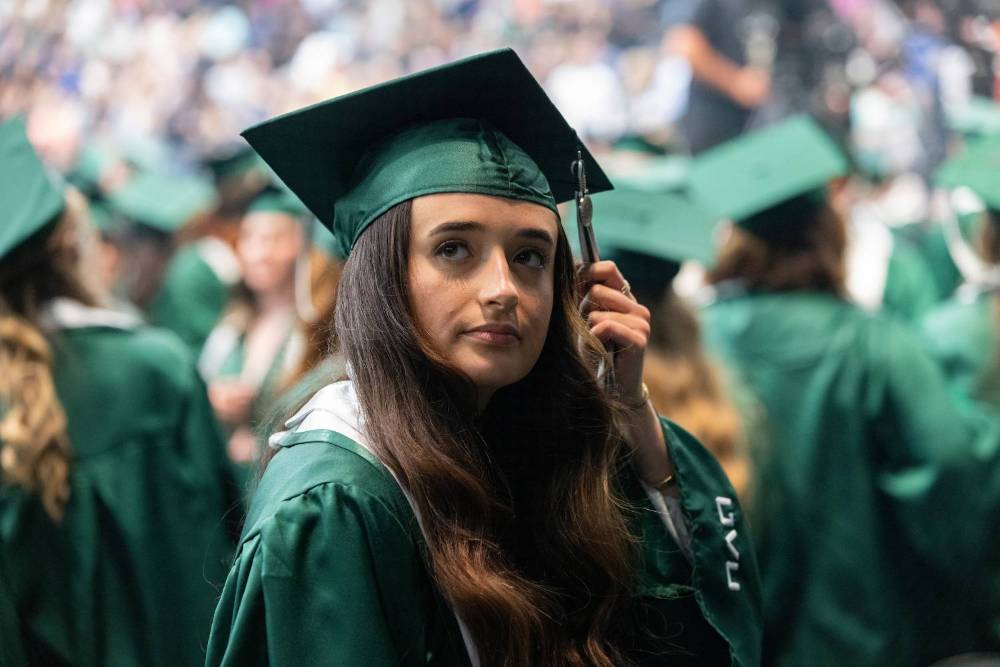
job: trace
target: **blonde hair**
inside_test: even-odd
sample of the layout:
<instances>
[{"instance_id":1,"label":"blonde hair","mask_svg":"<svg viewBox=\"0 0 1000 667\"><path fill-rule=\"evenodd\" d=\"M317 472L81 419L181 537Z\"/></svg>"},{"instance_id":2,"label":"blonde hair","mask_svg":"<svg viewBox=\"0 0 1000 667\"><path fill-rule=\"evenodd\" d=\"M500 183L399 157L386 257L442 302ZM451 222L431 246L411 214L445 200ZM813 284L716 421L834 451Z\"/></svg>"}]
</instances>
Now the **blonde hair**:
<instances>
[{"instance_id":1,"label":"blonde hair","mask_svg":"<svg viewBox=\"0 0 1000 667\"><path fill-rule=\"evenodd\" d=\"M720 370L708 358L701 343L699 323L694 312L672 289L668 289L657 309L650 348L645 359L644 378L655 409L696 436L712 453L720 463L741 499L747 501L750 466L747 451L747 430L742 418L730 400Z\"/></svg>"},{"instance_id":2,"label":"blonde hair","mask_svg":"<svg viewBox=\"0 0 1000 667\"><path fill-rule=\"evenodd\" d=\"M61 519L70 494L71 447L67 431L67 418L56 391L52 371L52 350L39 325L40 308L47 300L59 296L69 297L94 306L97 302L96 292L84 281L80 268L82 225L82 217L86 215L86 203L76 191L67 191L65 209L40 231L5 256L0 275L0 478L4 482L21 486L38 495L47 514L55 520Z\"/></svg>"}]
</instances>

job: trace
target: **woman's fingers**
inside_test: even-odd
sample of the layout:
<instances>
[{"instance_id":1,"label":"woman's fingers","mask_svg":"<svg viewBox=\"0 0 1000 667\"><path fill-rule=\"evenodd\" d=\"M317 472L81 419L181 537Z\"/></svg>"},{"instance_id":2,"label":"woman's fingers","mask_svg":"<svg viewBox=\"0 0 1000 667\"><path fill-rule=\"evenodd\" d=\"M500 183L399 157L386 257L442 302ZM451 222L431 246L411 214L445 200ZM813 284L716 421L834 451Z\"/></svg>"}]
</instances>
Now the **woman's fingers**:
<instances>
[{"instance_id":1,"label":"woman's fingers","mask_svg":"<svg viewBox=\"0 0 1000 667\"><path fill-rule=\"evenodd\" d=\"M625 279L614 262L609 260L603 260L594 263L582 265L579 274L582 281L590 283L598 283L606 285L612 289L620 291L626 283Z\"/></svg>"},{"instance_id":2,"label":"woman's fingers","mask_svg":"<svg viewBox=\"0 0 1000 667\"><path fill-rule=\"evenodd\" d=\"M594 311L604 310L625 313L631 313L649 319L650 315L648 309L627 296L620 291L611 288L603 284L594 284L588 292L581 306L582 312L586 315Z\"/></svg>"},{"instance_id":3,"label":"woman's fingers","mask_svg":"<svg viewBox=\"0 0 1000 667\"><path fill-rule=\"evenodd\" d=\"M644 350L648 342L650 328L648 320L638 316L629 314L609 311L594 311L589 315L588 320L592 334L603 342L615 342L620 348L633 347Z\"/></svg>"}]
</instances>

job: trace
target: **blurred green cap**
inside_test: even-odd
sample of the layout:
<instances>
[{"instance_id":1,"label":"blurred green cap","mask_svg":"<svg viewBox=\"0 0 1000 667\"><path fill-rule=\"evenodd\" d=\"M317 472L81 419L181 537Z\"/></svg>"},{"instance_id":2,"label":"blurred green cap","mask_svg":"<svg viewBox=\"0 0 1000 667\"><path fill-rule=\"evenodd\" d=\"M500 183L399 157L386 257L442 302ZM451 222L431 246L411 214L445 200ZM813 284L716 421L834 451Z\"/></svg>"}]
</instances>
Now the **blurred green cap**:
<instances>
[{"instance_id":1,"label":"blurred green cap","mask_svg":"<svg viewBox=\"0 0 1000 667\"><path fill-rule=\"evenodd\" d=\"M695 260L708 264L713 260L715 219L712 214L683 195L620 188L593 196L593 225L602 255L610 257L609 252L623 250L638 253L679 264L687 260ZM575 250L578 245L575 205L570 204L564 217L566 232Z\"/></svg>"},{"instance_id":2,"label":"blurred green cap","mask_svg":"<svg viewBox=\"0 0 1000 667\"><path fill-rule=\"evenodd\" d=\"M768 216L769 210L792 200L805 201L821 191L828 182L847 173L849 165L845 155L828 135L816 122L806 115L797 115L779 123L738 137L699 155L692 163L689 186L694 198L718 217L730 219L750 231L766 236L797 222L784 215Z\"/></svg>"},{"instance_id":3,"label":"blurred green cap","mask_svg":"<svg viewBox=\"0 0 1000 667\"><path fill-rule=\"evenodd\" d=\"M0 257L4 257L17 246L47 225L64 207L64 185L41 161L28 139L23 118L17 117L0 124L0 199L4 209L2 226L0 230Z\"/></svg>"},{"instance_id":4,"label":"blurred green cap","mask_svg":"<svg viewBox=\"0 0 1000 667\"><path fill-rule=\"evenodd\" d=\"M108 201L113 210L136 223L169 234L175 232L197 213L210 209L214 204L215 193L211 185L197 178L154 171L142 171L135 174L128 182L109 194Z\"/></svg>"},{"instance_id":5,"label":"blurred green cap","mask_svg":"<svg viewBox=\"0 0 1000 667\"><path fill-rule=\"evenodd\" d=\"M255 171L265 172L266 168L257 154L246 145L222 145L202 156L202 163L211 173L216 182L240 176L248 172Z\"/></svg>"},{"instance_id":6,"label":"blurred green cap","mask_svg":"<svg viewBox=\"0 0 1000 667\"><path fill-rule=\"evenodd\" d=\"M989 209L1000 212L1000 135L978 139L967 144L965 148L946 162L935 172L934 181L940 187L950 189L966 187L973 191Z\"/></svg>"},{"instance_id":7,"label":"blurred green cap","mask_svg":"<svg viewBox=\"0 0 1000 667\"><path fill-rule=\"evenodd\" d=\"M576 183L570 167L578 147L577 136L512 49L500 49L429 69L279 116L244 131L243 136L319 220L333 231L340 254L346 258L359 236L373 220L401 202L426 194L452 192L487 194L532 202L556 210L556 203L572 199ZM612 188L610 183L586 148L582 149L591 193Z\"/></svg>"},{"instance_id":8,"label":"blurred green cap","mask_svg":"<svg viewBox=\"0 0 1000 667\"><path fill-rule=\"evenodd\" d=\"M309 211L294 193L281 183L272 183L253 199L248 209L248 213L259 212L271 212L285 214L297 218L303 218L309 216Z\"/></svg>"}]
</instances>

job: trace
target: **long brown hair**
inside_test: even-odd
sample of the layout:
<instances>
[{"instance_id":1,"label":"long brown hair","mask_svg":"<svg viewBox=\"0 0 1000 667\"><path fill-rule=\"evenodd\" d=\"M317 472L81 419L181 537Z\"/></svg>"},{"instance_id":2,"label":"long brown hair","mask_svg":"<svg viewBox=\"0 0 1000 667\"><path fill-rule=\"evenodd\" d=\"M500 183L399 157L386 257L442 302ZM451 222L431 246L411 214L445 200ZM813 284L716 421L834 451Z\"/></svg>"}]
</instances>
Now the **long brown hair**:
<instances>
[{"instance_id":1,"label":"long brown hair","mask_svg":"<svg viewBox=\"0 0 1000 667\"><path fill-rule=\"evenodd\" d=\"M731 280L740 280L748 290L782 291L811 290L831 293L841 297L846 296L846 272L845 257L847 242L846 226L838 213L826 202L811 212L811 219L785 226L784 233L766 239L735 226L720 252L715 266L707 274L708 283L715 284Z\"/></svg>"},{"instance_id":2,"label":"long brown hair","mask_svg":"<svg viewBox=\"0 0 1000 667\"><path fill-rule=\"evenodd\" d=\"M630 590L636 546L627 524L627 508L619 484L619 469L626 457L618 423L619 408L598 386L594 370L605 354L579 314L579 292L568 243L560 228L555 263L555 300L549 332L537 364L525 379L496 393L483 415L475 416L475 386L434 353L414 323L407 288L411 204L404 202L383 215L360 237L341 275L335 319L335 340L351 368L371 446L411 494L426 537L428 567L441 593L472 632L485 665L565 664L570 665L621 665L628 646Z\"/></svg>"},{"instance_id":3,"label":"long brown hair","mask_svg":"<svg viewBox=\"0 0 1000 667\"><path fill-rule=\"evenodd\" d=\"M652 402L658 413L665 415L691 433L710 450L722 466L741 499L746 503L749 477L749 461L747 451L747 434L743 420L731 401L720 369L709 360L701 340L701 328L696 314L672 288L668 287L655 310L650 346L645 359L644 376Z\"/></svg>"},{"instance_id":4,"label":"long brown hair","mask_svg":"<svg viewBox=\"0 0 1000 667\"><path fill-rule=\"evenodd\" d=\"M45 301L59 296L72 298L89 305L97 305L95 290L85 282L79 267L81 227L79 217L84 214L86 205L79 194L69 190L65 210L37 233L5 256L0 271L0 477L6 483L18 485L38 494L46 512L55 519L61 518L69 493L71 451L64 409L56 393L52 372L52 351L39 326L40 310Z\"/></svg>"}]
</instances>

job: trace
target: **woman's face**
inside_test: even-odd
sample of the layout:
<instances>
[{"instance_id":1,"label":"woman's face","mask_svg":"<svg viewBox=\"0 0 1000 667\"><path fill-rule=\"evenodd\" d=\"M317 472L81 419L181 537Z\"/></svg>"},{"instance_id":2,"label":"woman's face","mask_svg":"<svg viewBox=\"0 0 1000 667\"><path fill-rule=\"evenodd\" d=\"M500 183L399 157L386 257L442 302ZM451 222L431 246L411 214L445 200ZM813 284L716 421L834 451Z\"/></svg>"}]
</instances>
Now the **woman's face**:
<instances>
[{"instance_id":1,"label":"woman's face","mask_svg":"<svg viewBox=\"0 0 1000 667\"><path fill-rule=\"evenodd\" d=\"M408 282L410 302L416 322L436 352L469 377L479 388L479 403L482 408L496 390L519 381L529 373L539 357L546 337L553 308L555 251L559 223L555 214L544 206L492 196L448 193L419 197L413 200Z\"/></svg>"},{"instance_id":2,"label":"woman's face","mask_svg":"<svg viewBox=\"0 0 1000 667\"><path fill-rule=\"evenodd\" d=\"M259 211L247 214L241 223L238 250L246 286L254 293L270 293L287 287L294 282L295 262L303 248L303 233L301 225L291 216L276 212Z\"/></svg>"}]
</instances>

